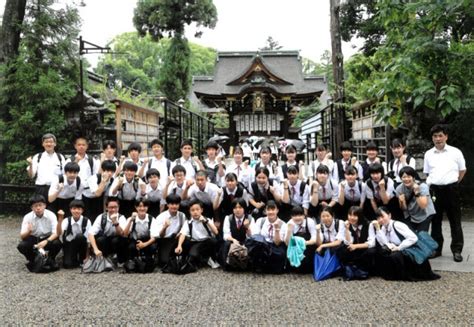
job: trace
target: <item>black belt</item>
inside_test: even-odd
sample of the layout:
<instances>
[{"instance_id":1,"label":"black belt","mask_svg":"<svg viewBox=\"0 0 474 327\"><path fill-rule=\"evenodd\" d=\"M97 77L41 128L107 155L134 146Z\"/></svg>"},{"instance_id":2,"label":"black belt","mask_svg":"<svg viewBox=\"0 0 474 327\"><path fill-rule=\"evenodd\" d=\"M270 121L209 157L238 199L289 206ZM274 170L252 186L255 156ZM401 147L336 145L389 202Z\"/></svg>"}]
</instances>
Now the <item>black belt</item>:
<instances>
[{"instance_id":1,"label":"black belt","mask_svg":"<svg viewBox=\"0 0 474 327\"><path fill-rule=\"evenodd\" d=\"M445 185L436 185L432 184L430 187L434 190L440 190L447 189L458 186L458 182L454 182L456 183L453 183Z\"/></svg>"}]
</instances>

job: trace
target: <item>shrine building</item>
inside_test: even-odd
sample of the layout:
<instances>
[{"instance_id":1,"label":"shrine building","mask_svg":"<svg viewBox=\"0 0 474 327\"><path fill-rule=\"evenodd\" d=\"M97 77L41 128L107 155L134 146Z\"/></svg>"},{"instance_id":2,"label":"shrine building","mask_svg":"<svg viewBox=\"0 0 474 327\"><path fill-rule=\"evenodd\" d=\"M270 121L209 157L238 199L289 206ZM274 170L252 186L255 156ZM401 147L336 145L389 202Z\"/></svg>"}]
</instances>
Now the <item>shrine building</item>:
<instances>
[{"instance_id":1,"label":"shrine building","mask_svg":"<svg viewBox=\"0 0 474 327\"><path fill-rule=\"evenodd\" d=\"M225 110L229 120L229 128L226 132L230 138L230 144L236 144L239 139L252 135L274 137L298 138L299 128L291 128L294 118L301 107L310 105L320 98L323 93L327 95L327 82L324 76L304 76L302 58L298 51L279 51L237 52L218 52L213 76L194 76L190 102L202 110L201 111L210 115Z\"/></svg>"}]
</instances>

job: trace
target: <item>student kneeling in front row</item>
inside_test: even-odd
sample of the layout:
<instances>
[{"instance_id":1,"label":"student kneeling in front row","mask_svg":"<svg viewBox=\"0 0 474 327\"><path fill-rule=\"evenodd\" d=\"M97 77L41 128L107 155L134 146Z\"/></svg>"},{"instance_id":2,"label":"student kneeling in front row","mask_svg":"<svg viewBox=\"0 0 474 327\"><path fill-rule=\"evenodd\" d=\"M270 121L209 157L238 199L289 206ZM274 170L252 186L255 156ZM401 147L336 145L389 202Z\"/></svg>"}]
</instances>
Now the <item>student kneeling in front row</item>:
<instances>
[{"instance_id":1,"label":"student kneeling in front row","mask_svg":"<svg viewBox=\"0 0 474 327\"><path fill-rule=\"evenodd\" d=\"M190 264L197 269L203 261L213 256L216 251L217 241L215 237L218 235L218 231L212 219L208 218L202 216L203 210L203 205L200 201L196 200L191 202L189 210L190 210L191 219L184 224L180 232L180 236L178 244L175 250L175 254L187 256Z\"/></svg>"}]
</instances>

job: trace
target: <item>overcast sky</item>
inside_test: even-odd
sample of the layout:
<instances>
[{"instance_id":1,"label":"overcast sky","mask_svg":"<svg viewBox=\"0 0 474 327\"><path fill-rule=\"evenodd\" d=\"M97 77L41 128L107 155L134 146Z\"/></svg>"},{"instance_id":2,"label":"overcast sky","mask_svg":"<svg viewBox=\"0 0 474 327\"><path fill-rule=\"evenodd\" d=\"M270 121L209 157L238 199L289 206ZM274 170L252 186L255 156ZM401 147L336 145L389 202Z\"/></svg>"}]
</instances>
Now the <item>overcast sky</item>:
<instances>
[{"instance_id":1,"label":"overcast sky","mask_svg":"<svg viewBox=\"0 0 474 327\"><path fill-rule=\"evenodd\" d=\"M331 50L329 26L330 22L329 11L329 0L214 0L218 14L218 21L214 30L205 29L201 38L197 39L193 37L195 29L188 27L187 36L190 41L222 51L238 51L247 50L254 51L264 46L268 36L272 36L286 50L300 50L302 55L317 62L326 49ZM82 20L82 35L84 40L103 46L118 34L134 30L132 19L137 0L83 0L85 6L79 8ZM356 44L344 43L343 50L345 59L357 51ZM97 55L87 55L87 59L95 66L97 60ZM4 0L0 0L0 5L3 13ZM63 3L71 3L71 0L58 0ZM80 0L74 0L80 4Z\"/></svg>"}]
</instances>

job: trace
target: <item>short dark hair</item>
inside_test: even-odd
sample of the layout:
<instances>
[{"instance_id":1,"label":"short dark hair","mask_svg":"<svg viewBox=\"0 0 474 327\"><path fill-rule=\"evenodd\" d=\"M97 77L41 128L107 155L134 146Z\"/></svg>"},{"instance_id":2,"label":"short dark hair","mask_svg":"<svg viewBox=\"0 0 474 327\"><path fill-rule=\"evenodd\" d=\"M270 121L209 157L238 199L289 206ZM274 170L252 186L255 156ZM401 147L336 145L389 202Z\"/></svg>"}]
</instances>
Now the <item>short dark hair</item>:
<instances>
[{"instance_id":1,"label":"short dark hair","mask_svg":"<svg viewBox=\"0 0 474 327\"><path fill-rule=\"evenodd\" d=\"M347 166L344 172L344 174L349 175L357 175L358 173L358 171L356 167L351 165Z\"/></svg>"},{"instance_id":2,"label":"short dark hair","mask_svg":"<svg viewBox=\"0 0 474 327\"><path fill-rule=\"evenodd\" d=\"M102 149L105 150L110 146L110 148L115 149L117 148L116 143L112 140L105 140L103 143Z\"/></svg>"},{"instance_id":3,"label":"short dark hair","mask_svg":"<svg viewBox=\"0 0 474 327\"><path fill-rule=\"evenodd\" d=\"M324 212L325 212L329 213L333 218L334 216L334 209L332 207L328 206L327 206L323 208L322 209L320 213L320 215Z\"/></svg>"},{"instance_id":4,"label":"short dark hair","mask_svg":"<svg viewBox=\"0 0 474 327\"><path fill-rule=\"evenodd\" d=\"M180 146L180 150L181 149L185 146L189 146L193 147L193 145L192 140L188 139L184 140L183 140Z\"/></svg>"},{"instance_id":5,"label":"short dark hair","mask_svg":"<svg viewBox=\"0 0 474 327\"><path fill-rule=\"evenodd\" d=\"M160 145L163 149L164 147L164 142L159 139L153 139L150 143L149 145L151 149L154 145Z\"/></svg>"},{"instance_id":6,"label":"short dark hair","mask_svg":"<svg viewBox=\"0 0 474 327\"><path fill-rule=\"evenodd\" d=\"M110 202L116 202L118 205L119 203L120 202L118 197L107 197L105 205L106 205L106 208Z\"/></svg>"},{"instance_id":7,"label":"short dark hair","mask_svg":"<svg viewBox=\"0 0 474 327\"><path fill-rule=\"evenodd\" d=\"M396 138L392 140L391 145L392 148L403 147L405 147L405 144L403 140L399 138Z\"/></svg>"},{"instance_id":8,"label":"short dark hair","mask_svg":"<svg viewBox=\"0 0 474 327\"><path fill-rule=\"evenodd\" d=\"M225 177L225 180L228 181L237 181L238 179L237 175L235 173L229 172L231 173L227 173Z\"/></svg>"},{"instance_id":9,"label":"short dark hair","mask_svg":"<svg viewBox=\"0 0 474 327\"><path fill-rule=\"evenodd\" d=\"M172 193L165 198L167 204L180 204L181 202L181 197L179 195Z\"/></svg>"},{"instance_id":10,"label":"short dark hair","mask_svg":"<svg viewBox=\"0 0 474 327\"><path fill-rule=\"evenodd\" d=\"M117 167L114 161L110 160L104 160L101 165L102 171L110 171L115 172Z\"/></svg>"},{"instance_id":11,"label":"short dark hair","mask_svg":"<svg viewBox=\"0 0 474 327\"><path fill-rule=\"evenodd\" d=\"M364 212L362 208L358 206L351 206L348 211L348 215L352 215L357 217L358 219L358 223L359 225L363 225L368 224L368 222L365 217L364 214Z\"/></svg>"},{"instance_id":12,"label":"short dark hair","mask_svg":"<svg viewBox=\"0 0 474 327\"><path fill-rule=\"evenodd\" d=\"M152 168L148 170L146 174L146 179L148 179L152 176L158 176L156 177L160 178L160 173L157 169L153 168Z\"/></svg>"},{"instance_id":13,"label":"short dark hair","mask_svg":"<svg viewBox=\"0 0 474 327\"><path fill-rule=\"evenodd\" d=\"M323 174L328 174L329 176L329 169L326 165L320 164L317 168L316 173Z\"/></svg>"},{"instance_id":14,"label":"short dark hair","mask_svg":"<svg viewBox=\"0 0 474 327\"><path fill-rule=\"evenodd\" d=\"M150 206L150 201L144 198L139 198L134 201L134 207L138 207L141 203L145 206L148 207Z\"/></svg>"},{"instance_id":15,"label":"short dark hair","mask_svg":"<svg viewBox=\"0 0 474 327\"><path fill-rule=\"evenodd\" d=\"M291 144L287 146L285 150L286 153L296 153L297 151L296 147L293 145Z\"/></svg>"},{"instance_id":16,"label":"short dark hair","mask_svg":"<svg viewBox=\"0 0 474 327\"><path fill-rule=\"evenodd\" d=\"M381 178L384 178L385 174L383 165L380 163L376 162L371 165L370 165L368 170L369 174L370 175L374 173L381 173Z\"/></svg>"},{"instance_id":17,"label":"short dark hair","mask_svg":"<svg viewBox=\"0 0 474 327\"><path fill-rule=\"evenodd\" d=\"M239 197L241 198L235 198L231 203L231 208L234 209L237 205L241 206L244 210L244 212L247 211L247 207L248 207L247 203L244 198Z\"/></svg>"},{"instance_id":18,"label":"short dark hair","mask_svg":"<svg viewBox=\"0 0 474 327\"><path fill-rule=\"evenodd\" d=\"M89 139L88 141L87 137L83 136L79 136L75 138L74 143L75 145L77 142L77 141L82 139L83 140L88 144L89 144Z\"/></svg>"},{"instance_id":19,"label":"short dark hair","mask_svg":"<svg viewBox=\"0 0 474 327\"><path fill-rule=\"evenodd\" d=\"M68 162L64 167L64 171L67 172L71 172L78 173L80 171L80 167L78 163L74 162Z\"/></svg>"},{"instance_id":20,"label":"short dark hair","mask_svg":"<svg viewBox=\"0 0 474 327\"><path fill-rule=\"evenodd\" d=\"M127 150L128 152L129 153L134 150L140 153L142 150L142 148L140 144L136 142L134 142L129 145Z\"/></svg>"},{"instance_id":21,"label":"short dark hair","mask_svg":"<svg viewBox=\"0 0 474 327\"><path fill-rule=\"evenodd\" d=\"M387 207L383 206L381 206L376 209L378 210L375 210L375 217L377 218L382 216L383 214L384 213L388 215L390 215L390 212Z\"/></svg>"},{"instance_id":22,"label":"short dark hair","mask_svg":"<svg viewBox=\"0 0 474 327\"><path fill-rule=\"evenodd\" d=\"M31 206L37 203L44 203L46 206L47 202L44 196L39 194L33 194L29 199L29 205Z\"/></svg>"},{"instance_id":23,"label":"short dark hair","mask_svg":"<svg viewBox=\"0 0 474 327\"><path fill-rule=\"evenodd\" d=\"M259 154L264 153L271 153L271 150L269 146L262 146L260 150Z\"/></svg>"},{"instance_id":24,"label":"short dark hair","mask_svg":"<svg viewBox=\"0 0 474 327\"><path fill-rule=\"evenodd\" d=\"M346 150L351 151L352 151L352 146L350 142L346 141L345 141L343 142L342 142L340 146L340 150L341 152Z\"/></svg>"},{"instance_id":25,"label":"short dark hair","mask_svg":"<svg viewBox=\"0 0 474 327\"><path fill-rule=\"evenodd\" d=\"M195 199L191 201L189 205L189 209L191 209L191 207L195 205L199 205L201 208L202 210L204 207L203 203L199 200L197 199Z\"/></svg>"},{"instance_id":26,"label":"short dark hair","mask_svg":"<svg viewBox=\"0 0 474 327\"><path fill-rule=\"evenodd\" d=\"M399 170L399 176L401 179L404 174L411 176L416 180L420 181L421 180L419 175L417 171L413 168L410 166L406 166Z\"/></svg>"},{"instance_id":27,"label":"short dark hair","mask_svg":"<svg viewBox=\"0 0 474 327\"><path fill-rule=\"evenodd\" d=\"M278 207L275 201L273 200L269 200L268 202L267 200L266 206L267 210L269 208L273 209L276 208L278 209Z\"/></svg>"},{"instance_id":28,"label":"short dark hair","mask_svg":"<svg viewBox=\"0 0 474 327\"><path fill-rule=\"evenodd\" d=\"M236 146L234 149L234 155L237 153L239 153L243 155L243 150L240 146Z\"/></svg>"},{"instance_id":29,"label":"short dark hair","mask_svg":"<svg viewBox=\"0 0 474 327\"><path fill-rule=\"evenodd\" d=\"M318 144L315 150L318 151L327 151L327 149L325 145L323 144Z\"/></svg>"},{"instance_id":30,"label":"short dark hair","mask_svg":"<svg viewBox=\"0 0 474 327\"><path fill-rule=\"evenodd\" d=\"M138 165L133 162L129 160L123 164L123 171L132 171L137 172L138 170Z\"/></svg>"},{"instance_id":31,"label":"short dark hair","mask_svg":"<svg viewBox=\"0 0 474 327\"><path fill-rule=\"evenodd\" d=\"M299 169L298 166L294 165L291 165L288 167L287 174L297 174L299 173Z\"/></svg>"},{"instance_id":32,"label":"short dark hair","mask_svg":"<svg viewBox=\"0 0 474 327\"><path fill-rule=\"evenodd\" d=\"M444 124L435 124L430 130L430 134L431 136L436 133L442 132L443 134L448 135L448 126Z\"/></svg>"},{"instance_id":33,"label":"short dark hair","mask_svg":"<svg viewBox=\"0 0 474 327\"><path fill-rule=\"evenodd\" d=\"M180 172L183 172L186 176L186 169L181 165L177 165L175 166L174 166L172 170L172 173L173 177L176 173Z\"/></svg>"},{"instance_id":34,"label":"short dark hair","mask_svg":"<svg viewBox=\"0 0 474 327\"><path fill-rule=\"evenodd\" d=\"M207 178L208 176L208 174L206 170L200 170L196 172L195 177L196 179L199 175L199 177L203 177Z\"/></svg>"},{"instance_id":35,"label":"short dark hair","mask_svg":"<svg viewBox=\"0 0 474 327\"><path fill-rule=\"evenodd\" d=\"M270 175L270 174L269 170L265 167L259 166L261 167L258 167L255 171L255 178L260 174L262 173L266 175L268 178Z\"/></svg>"},{"instance_id":36,"label":"short dark hair","mask_svg":"<svg viewBox=\"0 0 474 327\"><path fill-rule=\"evenodd\" d=\"M298 216L305 215L304 210L301 206L294 206L291 210L290 216L292 217L294 216Z\"/></svg>"},{"instance_id":37,"label":"short dark hair","mask_svg":"<svg viewBox=\"0 0 474 327\"><path fill-rule=\"evenodd\" d=\"M219 144L218 146L217 142L213 141L209 141L206 145L205 148L206 150L210 148L214 148L216 150L220 149L219 148Z\"/></svg>"},{"instance_id":38,"label":"short dark hair","mask_svg":"<svg viewBox=\"0 0 474 327\"><path fill-rule=\"evenodd\" d=\"M72 200L69 205L69 208L76 208L74 207L79 208L77 207L84 209L85 209L85 206L83 201L82 200L78 200L74 199L76 200Z\"/></svg>"},{"instance_id":39,"label":"short dark hair","mask_svg":"<svg viewBox=\"0 0 474 327\"><path fill-rule=\"evenodd\" d=\"M376 144L374 143L376 142L371 141L367 143L366 146L366 150L374 150L378 151L379 150Z\"/></svg>"}]
</instances>

